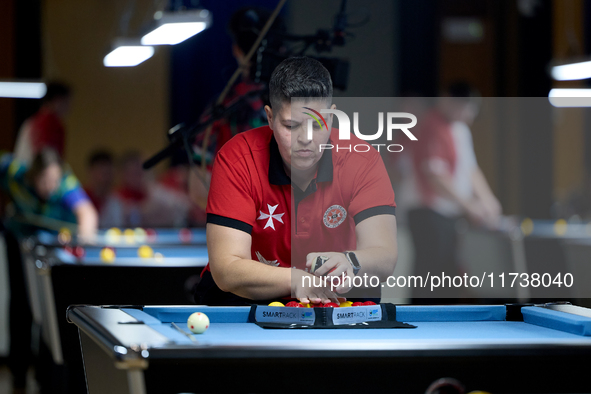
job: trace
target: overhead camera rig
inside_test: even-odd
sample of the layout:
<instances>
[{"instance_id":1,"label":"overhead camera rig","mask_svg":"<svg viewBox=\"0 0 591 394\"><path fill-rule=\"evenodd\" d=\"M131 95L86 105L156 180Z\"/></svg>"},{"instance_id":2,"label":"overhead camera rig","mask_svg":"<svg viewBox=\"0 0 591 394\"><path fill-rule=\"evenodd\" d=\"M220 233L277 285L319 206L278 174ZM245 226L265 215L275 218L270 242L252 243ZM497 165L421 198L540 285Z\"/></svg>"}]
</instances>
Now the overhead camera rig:
<instances>
[{"instance_id":1,"label":"overhead camera rig","mask_svg":"<svg viewBox=\"0 0 591 394\"><path fill-rule=\"evenodd\" d=\"M272 73L276 66L287 58L295 56L303 56L312 46L318 54L332 51L332 47L345 45L347 36L352 36L345 31L348 26L346 8L347 0L342 0L339 12L336 16L334 25L331 30L319 29L315 35L295 35L283 34L276 38L292 45L290 49L283 51L270 50L266 45L265 36L285 1L281 0L276 9L247 56L249 60L258 46L256 61L251 70L253 80L258 83L268 84ZM264 95L264 90L253 91L227 105L222 104L227 93L236 80L239 74L237 70L218 99L206 121L198 123L188 127L183 124L178 125L169 130L168 137L170 141L169 145L146 161L143 165L144 169L149 169L161 161L177 152L180 147L188 151L195 136L205 130L204 148L206 148L212 123L227 116L246 104L247 99L256 94ZM346 90L348 82L349 62L343 59L327 57L309 56L320 61L330 73L335 89ZM303 44L300 49L293 44ZM207 149L202 149L204 154ZM201 166L205 165L204 159Z\"/></svg>"},{"instance_id":2,"label":"overhead camera rig","mask_svg":"<svg viewBox=\"0 0 591 394\"><path fill-rule=\"evenodd\" d=\"M285 59L295 56L303 56L311 47L319 54L332 51L333 47L344 46L346 42L346 37L351 34L346 32L348 24L346 10L347 0L342 0L339 12L335 17L335 21L332 30L326 29L319 29L314 35L294 35L269 32L268 35L275 34L274 40L293 45L288 49L279 51L267 47L264 39L256 54L256 61L251 69L251 78L258 83L268 83L275 68ZM349 71L350 66L347 60L334 57L327 57L306 55L319 61L330 73L334 89L347 90ZM296 46L302 44L301 49Z\"/></svg>"}]
</instances>

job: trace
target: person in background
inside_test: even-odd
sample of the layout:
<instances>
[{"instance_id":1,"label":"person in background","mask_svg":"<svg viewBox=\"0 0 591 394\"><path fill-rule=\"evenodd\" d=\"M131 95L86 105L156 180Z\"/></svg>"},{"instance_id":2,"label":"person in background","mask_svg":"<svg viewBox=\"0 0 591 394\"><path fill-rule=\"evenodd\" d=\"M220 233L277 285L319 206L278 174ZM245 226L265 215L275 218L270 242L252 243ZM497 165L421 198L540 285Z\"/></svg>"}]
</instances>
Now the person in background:
<instances>
[{"instance_id":1,"label":"person in background","mask_svg":"<svg viewBox=\"0 0 591 394\"><path fill-rule=\"evenodd\" d=\"M115 171L113 157L110 152L103 150L98 150L91 154L87 163L87 174L88 182L84 188L91 201L99 213L99 215L107 200L111 196L114 185Z\"/></svg>"},{"instance_id":2,"label":"person in background","mask_svg":"<svg viewBox=\"0 0 591 394\"><path fill-rule=\"evenodd\" d=\"M415 179L412 172L412 160L411 149L405 149L397 154L390 154L382 153L382 157L394 189L396 190L397 208L397 224L406 226L407 222L407 215L408 207L412 205L418 198L416 190ZM428 99L423 97L418 92L408 92L399 99L399 105L396 109L402 112L413 114L417 119L417 124L421 124L425 114L430 107ZM400 144L404 143L407 137L402 134L397 134L393 142ZM419 130L414 129L413 133L420 139L418 135Z\"/></svg>"},{"instance_id":3,"label":"person in background","mask_svg":"<svg viewBox=\"0 0 591 394\"><path fill-rule=\"evenodd\" d=\"M160 185L173 192L184 196L190 202L189 191L189 184L190 168L188 158L186 152L183 150L172 156L169 168L160 176L159 181ZM206 223L206 216L205 211L196 204L191 204L187 225L191 227L204 227Z\"/></svg>"},{"instance_id":4,"label":"person in background","mask_svg":"<svg viewBox=\"0 0 591 394\"><path fill-rule=\"evenodd\" d=\"M457 242L456 223L459 218L466 217L473 225L495 227L501 215L501 206L491 190L476 160L471 133L469 128L478 113L480 100L470 86L462 81L451 85L419 126L418 134L421 138L412 150L412 171L419 196L416 206L408 212L408 221L413 240L415 255L415 274L427 276L428 271L434 274L441 272L451 276L460 274L457 252ZM413 296L434 296L431 292L423 294L420 289L414 289ZM450 293L442 292L443 296Z\"/></svg>"},{"instance_id":5,"label":"person in background","mask_svg":"<svg viewBox=\"0 0 591 394\"><path fill-rule=\"evenodd\" d=\"M101 228L116 227L121 224L121 220L122 212L120 203L115 197L114 187L115 183L115 167L113 155L109 151L103 150L96 150L89 158L87 164L87 175L88 181L85 190L99 214L99 225Z\"/></svg>"},{"instance_id":6,"label":"person in background","mask_svg":"<svg viewBox=\"0 0 591 394\"><path fill-rule=\"evenodd\" d=\"M189 190L192 201L204 211L207 204L208 187L211 176L211 166L215 157L224 144L237 134L267 124L267 119L264 107L268 102L266 85L252 82L251 71L253 60L246 62L246 56L271 15L271 11L258 7L245 7L238 10L232 15L228 24L228 30L233 42L232 47L232 53L242 72L239 80L232 88L224 100L223 105L228 106L246 97L245 101L233 112L226 117L213 123L208 145L204 151L204 133L197 135L194 143L195 161L206 160L208 164L206 173L197 175L192 173L189 180ZM282 49L281 34L287 31L283 19L279 16L274 22L265 38L266 48L280 53ZM211 115L211 105L200 118L202 122L206 122Z\"/></svg>"},{"instance_id":7,"label":"person in background","mask_svg":"<svg viewBox=\"0 0 591 394\"><path fill-rule=\"evenodd\" d=\"M71 102L71 91L68 85L61 82L51 82L47 84L47 91L42 100L42 105L38 112L24 122L19 132L15 146L14 157L25 165L30 165L35 155L45 148L50 148L57 152L60 158L65 158L66 132L64 124L64 120L70 110Z\"/></svg>"},{"instance_id":8,"label":"person in background","mask_svg":"<svg viewBox=\"0 0 591 394\"><path fill-rule=\"evenodd\" d=\"M139 152L131 151L124 154L121 160L121 184L115 194L116 203L110 204L103 212L104 217L113 219L119 217L118 223L111 223L112 226L121 227L186 227L190 203L189 199L180 193L170 190L151 179L150 174L145 172L142 167L143 159Z\"/></svg>"},{"instance_id":9,"label":"person in background","mask_svg":"<svg viewBox=\"0 0 591 394\"><path fill-rule=\"evenodd\" d=\"M40 151L33 159L31 165L27 166L15 159L11 153L0 154L0 189L4 190L11 201L11 207L3 222L8 261L10 284L9 326L10 340L9 366L13 377L13 386L16 392L24 392L27 371L32 358L31 347L31 331L32 317L27 295L19 243L22 237L30 235L39 228L58 230L69 223L78 225L78 235L84 239L92 239L97 229L97 213L89 199L76 178L62 162L57 152L47 148Z\"/></svg>"}]
</instances>

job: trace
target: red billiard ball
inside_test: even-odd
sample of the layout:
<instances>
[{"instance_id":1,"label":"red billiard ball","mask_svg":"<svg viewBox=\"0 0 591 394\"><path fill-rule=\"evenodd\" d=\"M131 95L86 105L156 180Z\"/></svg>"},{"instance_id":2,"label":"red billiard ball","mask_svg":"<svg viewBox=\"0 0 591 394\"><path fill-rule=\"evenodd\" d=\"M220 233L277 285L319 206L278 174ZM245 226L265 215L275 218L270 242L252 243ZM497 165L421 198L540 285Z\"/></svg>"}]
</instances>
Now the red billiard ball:
<instances>
[{"instance_id":1,"label":"red billiard ball","mask_svg":"<svg viewBox=\"0 0 591 394\"><path fill-rule=\"evenodd\" d=\"M77 246L73 248L72 254L79 259L83 259L85 255L85 250L84 248L80 246Z\"/></svg>"},{"instance_id":2,"label":"red billiard ball","mask_svg":"<svg viewBox=\"0 0 591 394\"><path fill-rule=\"evenodd\" d=\"M335 303L331 302L324 304L324 307L329 308L327 307L338 308L339 306L339 305Z\"/></svg>"},{"instance_id":3,"label":"red billiard ball","mask_svg":"<svg viewBox=\"0 0 591 394\"><path fill-rule=\"evenodd\" d=\"M367 301L363 303L363 305L368 306L372 305L376 305L376 303L371 301Z\"/></svg>"},{"instance_id":4,"label":"red billiard ball","mask_svg":"<svg viewBox=\"0 0 591 394\"><path fill-rule=\"evenodd\" d=\"M354 302L352 305L354 307L361 306L365 305L361 302Z\"/></svg>"},{"instance_id":5,"label":"red billiard ball","mask_svg":"<svg viewBox=\"0 0 591 394\"><path fill-rule=\"evenodd\" d=\"M68 245L64 247L64 251L71 255L74 255L74 248Z\"/></svg>"},{"instance_id":6,"label":"red billiard ball","mask_svg":"<svg viewBox=\"0 0 591 394\"><path fill-rule=\"evenodd\" d=\"M284 306L289 307L294 307L299 308L297 307L302 307L304 306L299 303L295 301L291 301L289 302Z\"/></svg>"},{"instance_id":7,"label":"red billiard ball","mask_svg":"<svg viewBox=\"0 0 591 394\"><path fill-rule=\"evenodd\" d=\"M179 231L179 239L184 243L188 243L191 241L192 235L191 230L187 229L188 228L184 228L180 230Z\"/></svg>"},{"instance_id":8,"label":"red billiard ball","mask_svg":"<svg viewBox=\"0 0 591 394\"><path fill-rule=\"evenodd\" d=\"M156 230L152 229L147 229L146 232L147 241L150 243L153 242L155 242L157 237L157 233Z\"/></svg>"},{"instance_id":9,"label":"red billiard ball","mask_svg":"<svg viewBox=\"0 0 591 394\"><path fill-rule=\"evenodd\" d=\"M316 308L320 308L324 307L324 305L321 301L320 303L310 303L311 307Z\"/></svg>"}]
</instances>

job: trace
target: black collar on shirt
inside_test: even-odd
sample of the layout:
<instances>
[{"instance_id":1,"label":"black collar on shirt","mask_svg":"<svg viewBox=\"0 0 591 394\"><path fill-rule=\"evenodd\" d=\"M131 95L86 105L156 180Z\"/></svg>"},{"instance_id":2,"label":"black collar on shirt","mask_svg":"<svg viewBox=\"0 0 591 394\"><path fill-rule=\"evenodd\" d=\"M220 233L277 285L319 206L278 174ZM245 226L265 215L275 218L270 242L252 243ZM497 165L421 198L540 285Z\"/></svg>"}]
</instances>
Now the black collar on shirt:
<instances>
[{"instance_id":1,"label":"black collar on shirt","mask_svg":"<svg viewBox=\"0 0 591 394\"><path fill-rule=\"evenodd\" d=\"M287 175L284 168L283 161L277 143L273 135L270 144L270 153L269 170L268 175L270 184L277 185L287 185L291 184L291 180ZM325 150L320 160L316 180L316 182L329 182L333 180L332 150ZM326 143L330 144L330 140Z\"/></svg>"}]
</instances>

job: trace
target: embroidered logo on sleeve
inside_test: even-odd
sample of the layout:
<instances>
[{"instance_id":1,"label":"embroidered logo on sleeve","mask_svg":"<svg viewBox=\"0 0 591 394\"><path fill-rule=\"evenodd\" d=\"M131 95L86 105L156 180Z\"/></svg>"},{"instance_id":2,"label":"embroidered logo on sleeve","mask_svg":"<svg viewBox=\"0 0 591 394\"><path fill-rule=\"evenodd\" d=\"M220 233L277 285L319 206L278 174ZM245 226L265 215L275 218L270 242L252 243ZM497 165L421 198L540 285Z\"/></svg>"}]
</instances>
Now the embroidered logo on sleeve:
<instances>
[{"instance_id":1,"label":"embroidered logo on sleeve","mask_svg":"<svg viewBox=\"0 0 591 394\"><path fill-rule=\"evenodd\" d=\"M323 217L323 221L326 227L331 228L335 228L341 224L346 219L347 213L343 207L339 205L333 205L327 209Z\"/></svg>"}]
</instances>

